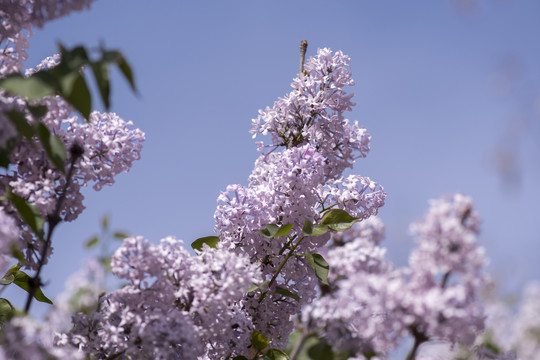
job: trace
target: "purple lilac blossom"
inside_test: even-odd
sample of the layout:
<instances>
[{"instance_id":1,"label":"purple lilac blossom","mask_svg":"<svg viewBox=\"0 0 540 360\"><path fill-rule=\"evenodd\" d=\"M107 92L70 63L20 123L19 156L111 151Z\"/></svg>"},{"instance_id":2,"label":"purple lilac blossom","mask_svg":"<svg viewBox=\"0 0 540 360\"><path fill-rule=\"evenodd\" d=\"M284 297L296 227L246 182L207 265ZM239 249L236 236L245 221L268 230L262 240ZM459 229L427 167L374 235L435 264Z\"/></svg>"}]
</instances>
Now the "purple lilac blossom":
<instances>
[{"instance_id":1,"label":"purple lilac blossom","mask_svg":"<svg viewBox=\"0 0 540 360\"><path fill-rule=\"evenodd\" d=\"M67 190L60 215L64 221L73 221L84 210L82 188L93 182L94 189L99 190L105 185L113 185L116 174L129 171L133 161L140 158L140 153L145 136L139 129L129 129L134 124L123 120L113 113L92 112L88 121L83 122L73 115L73 110L60 96L50 96L41 100L39 104L47 106L47 112L39 121L45 125L51 133L59 136L68 151L75 144L83 148L84 153L75 166L74 176ZM9 169L0 175L0 192L3 193L6 187L10 186L13 192L38 208L43 216L53 214L61 190L66 182L65 175L52 164L36 138L33 145L21 138L11 156ZM2 128L0 135L0 143L5 144L16 136L13 126L4 111L17 110L23 112L30 123L37 121L26 109L25 100L0 92L0 124ZM21 57L13 54L26 51L27 43L18 44L26 38L18 37L15 48L10 48L9 55L3 55L0 71L2 77L10 73L23 71ZM31 232L25 231L21 235L26 246L22 249L28 262L27 267L34 268L37 263L43 242L39 242ZM55 67L60 58L56 55L44 59L36 68L25 70L26 77L39 70ZM5 208L11 210L10 205L6 202ZM23 227L22 219L18 223Z\"/></svg>"},{"instance_id":2,"label":"purple lilac blossom","mask_svg":"<svg viewBox=\"0 0 540 360\"><path fill-rule=\"evenodd\" d=\"M258 118L253 120L253 136L271 134L271 144L257 143L258 148L264 151L257 160L248 185L230 185L218 198L218 206L215 213L216 225L215 230L220 233L221 242L226 249L248 256L252 262L260 264L265 279L270 280L291 249L293 241L297 242L303 237L302 228L305 221L315 223L320 220L323 212L330 208L344 209L354 216L364 219L376 214L386 195L381 186L368 178L353 175L343 179L342 172L352 166L357 158L365 157L369 151L370 137L357 123L344 118L344 112L352 109L351 94L347 94L342 87L354 84L349 69L349 57L340 52L333 53L330 49L319 49L316 57L308 59L304 70L291 84L293 91L276 101L273 107L260 110ZM289 334L293 328L291 317L315 297L318 280L303 256L291 256L274 281L248 297L249 309L257 330L269 339L272 347L284 348ZM300 254L306 251L317 252L331 236L326 235L303 238L294 252ZM256 231L264 228L266 224L294 224L289 235L270 239L264 237ZM275 292L278 287L286 290L299 297L299 301ZM263 299L261 291L267 292Z\"/></svg>"},{"instance_id":3,"label":"purple lilac blossom","mask_svg":"<svg viewBox=\"0 0 540 360\"><path fill-rule=\"evenodd\" d=\"M68 278L65 284L65 290L54 299L54 303L52 309L46 314L46 321L49 327L57 332L64 333L69 331L72 326L72 315L80 312L86 314L97 311L100 294L105 291L106 270L102 262L95 258L91 258L84 263L83 267Z\"/></svg>"},{"instance_id":4,"label":"purple lilac blossom","mask_svg":"<svg viewBox=\"0 0 540 360\"><path fill-rule=\"evenodd\" d=\"M48 113L40 120L63 141L68 150L74 143L84 148L84 153L75 165L74 175L67 189L60 213L61 218L65 221L74 221L84 209L81 188L93 182L95 190L100 190L103 185L112 185L117 174L128 171L134 160L139 159L145 135L138 129L130 129L132 122L126 122L113 113L104 113L92 112L88 122L80 123L76 117L70 117L71 110L60 97L52 97L43 101L48 107ZM21 141L10 159L12 165L7 173L0 177L0 186L3 190L8 184L13 192L37 207L44 216L54 213L58 198L66 182L66 176L56 168L40 148L36 151L35 147L25 141ZM29 231L22 234L27 245L25 253L29 268L35 266L41 245Z\"/></svg>"},{"instance_id":5,"label":"purple lilac blossom","mask_svg":"<svg viewBox=\"0 0 540 360\"><path fill-rule=\"evenodd\" d=\"M385 250L378 246L384 230L382 225L366 221L347 231L334 237L329 244L326 257L330 267L330 286L322 289L321 297L313 304L305 308L303 314L303 325L320 333L338 352L351 352L358 355L374 353L384 356L397 347L407 334L423 338L427 341L438 341L471 346L484 327L484 312L478 300L478 292L490 282L482 270L486 262L483 249L476 244L475 236L478 232L479 218L473 210L471 199L460 194L432 201L430 209L424 218L410 227L417 238L417 247L411 252L409 268L394 269L384 258Z\"/></svg>"},{"instance_id":6,"label":"purple lilac blossom","mask_svg":"<svg viewBox=\"0 0 540 360\"><path fill-rule=\"evenodd\" d=\"M0 0L0 39L3 39L14 36L24 30L28 30L33 26L43 27L44 23L66 15L74 11L79 11L89 7L94 0Z\"/></svg>"},{"instance_id":7,"label":"purple lilac blossom","mask_svg":"<svg viewBox=\"0 0 540 360\"><path fill-rule=\"evenodd\" d=\"M67 359L80 360L85 359L84 353L71 346L58 346L53 337L54 329L49 328L47 324L41 324L27 316L16 316L9 321L9 323L3 325L0 334L0 360L27 359L37 360L56 359Z\"/></svg>"},{"instance_id":8,"label":"purple lilac blossom","mask_svg":"<svg viewBox=\"0 0 540 360\"><path fill-rule=\"evenodd\" d=\"M524 360L529 360L538 359L540 355L540 282L534 281L527 284L524 290L520 308L514 320L512 328L513 335L511 337L511 347L516 353L519 359Z\"/></svg>"},{"instance_id":9,"label":"purple lilac blossom","mask_svg":"<svg viewBox=\"0 0 540 360\"><path fill-rule=\"evenodd\" d=\"M196 359L200 356L207 356L214 359L236 355L248 348L251 340L252 319L246 311L243 297L251 285L261 281L260 270L244 256L219 249L212 249L206 246L197 256L190 256L180 240L170 237L163 239L158 246L141 237L126 238L123 244L114 254L111 263L113 274L129 282L125 287L100 298L100 311L89 316L80 314L74 319L75 327L69 336L72 343L98 358L109 357L120 354L133 359L151 358L156 359Z\"/></svg>"}]
</instances>

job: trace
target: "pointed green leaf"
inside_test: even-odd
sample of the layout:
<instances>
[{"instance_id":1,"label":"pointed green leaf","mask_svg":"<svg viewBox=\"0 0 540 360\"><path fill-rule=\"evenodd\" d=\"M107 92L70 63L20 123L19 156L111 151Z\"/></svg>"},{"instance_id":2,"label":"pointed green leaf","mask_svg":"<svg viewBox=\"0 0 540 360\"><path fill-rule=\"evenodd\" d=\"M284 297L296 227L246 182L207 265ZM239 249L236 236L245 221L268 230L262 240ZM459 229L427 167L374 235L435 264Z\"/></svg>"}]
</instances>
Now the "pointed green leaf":
<instances>
[{"instance_id":1,"label":"pointed green leaf","mask_svg":"<svg viewBox=\"0 0 540 360\"><path fill-rule=\"evenodd\" d=\"M41 71L27 78L19 74L10 75L0 80L0 87L6 90L10 94L20 96L29 100L32 101L38 100L46 96L55 94L54 80L50 75L45 72Z\"/></svg>"},{"instance_id":2,"label":"pointed green leaf","mask_svg":"<svg viewBox=\"0 0 540 360\"><path fill-rule=\"evenodd\" d=\"M2 325L6 323L12 318L15 313L15 309L13 305L12 305L10 301L4 298L0 298L0 325Z\"/></svg>"},{"instance_id":3,"label":"pointed green leaf","mask_svg":"<svg viewBox=\"0 0 540 360\"><path fill-rule=\"evenodd\" d=\"M111 50L106 51L102 49L103 55L102 61L110 63L116 63L116 64L123 75L130 85L133 91L136 92L136 88L133 74L132 70L130 66L125 59L123 55L119 51Z\"/></svg>"},{"instance_id":4,"label":"pointed green leaf","mask_svg":"<svg viewBox=\"0 0 540 360\"><path fill-rule=\"evenodd\" d=\"M108 67L108 63L103 61L91 63L91 67L93 71L95 80L104 105L106 109L110 109L110 83Z\"/></svg>"},{"instance_id":5,"label":"pointed green leaf","mask_svg":"<svg viewBox=\"0 0 540 360\"><path fill-rule=\"evenodd\" d=\"M19 264L15 264L9 268L6 272L4 276L0 279L0 284L3 285L8 285L14 282L15 280L15 273L19 271L20 267L20 265Z\"/></svg>"},{"instance_id":6,"label":"pointed green leaf","mask_svg":"<svg viewBox=\"0 0 540 360\"><path fill-rule=\"evenodd\" d=\"M344 210L340 209L332 209L325 212L322 218L319 226L324 225L330 229L336 231L342 231L346 230L352 226L356 222L361 218L353 217Z\"/></svg>"},{"instance_id":7,"label":"pointed green leaf","mask_svg":"<svg viewBox=\"0 0 540 360\"><path fill-rule=\"evenodd\" d=\"M43 239L44 229L44 221L38 209L33 205L28 203L21 197L13 193L9 187L7 190L7 197L16 208L18 212L23 219L26 223L40 239Z\"/></svg>"},{"instance_id":8,"label":"pointed green leaf","mask_svg":"<svg viewBox=\"0 0 540 360\"><path fill-rule=\"evenodd\" d=\"M258 350L262 350L268 346L269 342L269 340L265 338L263 334L257 331L254 331L252 335L252 340L251 342L254 347Z\"/></svg>"},{"instance_id":9,"label":"pointed green leaf","mask_svg":"<svg viewBox=\"0 0 540 360\"><path fill-rule=\"evenodd\" d=\"M287 289L282 287L276 286L275 293L291 298L299 302L300 298L297 294L293 293Z\"/></svg>"},{"instance_id":10,"label":"pointed green leaf","mask_svg":"<svg viewBox=\"0 0 540 360\"><path fill-rule=\"evenodd\" d=\"M270 349L269 351L265 353L264 358L264 359L273 360L290 360L289 356L284 352L280 350L276 349Z\"/></svg>"},{"instance_id":11,"label":"pointed green leaf","mask_svg":"<svg viewBox=\"0 0 540 360\"><path fill-rule=\"evenodd\" d=\"M257 230L257 232L267 238L272 238L275 233L279 230L279 226L274 224L267 224L265 229L261 230Z\"/></svg>"},{"instance_id":12,"label":"pointed green leaf","mask_svg":"<svg viewBox=\"0 0 540 360\"><path fill-rule=\"evenodd\" d=\"M116 239L122 240L130 236L128 233L118 231L113 233L113 237Z\"/></svg>"},{"instance_id":13,"label":"pointed green leaf","mask_svg":"<svg viewBox=\"0 0 540 360\"><path fill-rule=\"evenodd\" d=\"M7 274L3 276L0 280L0 285L8 285L12 283L15 279L15 275L13 273L9 273L9 271Z\"/></svg>"},{"instance_id":14,"label":"pointed green leaf","mask_svg":"<svg viewBox=\"0 0 540 360\"><path fill-rule=\"evenodd\" d=\"M289 234L290 231L293 226L293 224L286 224L280 227L279 225L271 224L267 224L265 229L256 231L265 237L268 238L273 238L281 236L285 236Z\"/></svg>"},{"instance_id":15,"label":"pointed green leaf","mask_svg":"<svg viewBox=\"0 0 540 360\"><path fill-rule=\"evenodd\" d=\"M58 136L51 134L47 127L41 123L39 123L37 133L41 143L46 153L49 158L53 163L57 169L64 173L65 170L66 152L64 143L62 141Z\"/></svg>"},{"instance_id":16,"label":"pointed green leaf","mask_svg":"<svg viewBox=\"0 0 540 360\"><path fill-rule=\"evenodd\" d=\"M89 58L85 48L82 46L78 46L73 48L69 50L65 48L62 44L58 44L61 56L61 61L59 66L63 69L61 69L64 73L73 72L78 72L81 68L89 63Z\"/></svg>"},{"instance_id":17,"label":"pointed green leaf","mask_svg":"<svg viewBox=\"0 0 540 360\"><path fill-rule=\"evenodd\" d=\"M5 113L9 118L19 133L23 135L27 140L31 141L33 136L35 135L35 127L29 124L23 113L16 110L11 110Z\"/></svg>"},{"instance_id":18,"label":"pointed green leaf","mask_svg":"<svg viewBox=\"0 0 540 360\"><path fill-rule=\"evenodd\" d=\"M319 236L325 234L328 230L327 226L323 225L319 225L315 227L313 225L308 219L306 219L303 228L303 234L307 236Z\"/></svg>"},{"instance_id":19,"label":"pointed green leaf","mask_svg":"<svg viewBox=\"0 0 540 360\"><path fill-rule=\"evenodd\" d=\"M203 251L202 250L203 248L203 244L206 244L212 248L216 248L217 245L219 241L219 237L217 236L207 236L205 237L199 238L194 241L191 245L191 247L195 250Z\"/></svg>"},{"instance_id":20,"label":"pointed green leaf","mask_svg":"<svg viewBox=\"0 0 540 360\"><path fill-rule=\"evenodd\" d=\"M305 256L309 266L313 269L315 274L320 281L328 286L327 275L328 277L329 266L325 259L321 255L317 254L313 254L306 250Z\"/></svg>"},{"instance_id":21,"label":"pointed green leaf","mask_svg":"<svg viewBox=\"0 0 540 360\"><path fill-rule=\"evenodd\" d=\"M27 263L23 253L15 243L12 243L10 247L11 247L11 252L12 256L20 262L20 263L25 264Z\"/></svg>"},{"instance_id":22,"label":"pointed green leaf","mask_svg":"<svg viewBox=\"0 0 540 360\"><path fill-rule=\"evenodd\" d=\"M59 79L60 89L60 95L74 107L75 109L81 113L85 119L89 119L91 108L91 95L85 80L83 76L78 72L75 71L64 75Z\"/></svg>"},{"instance_id":23,"label":"pointed green leaf","mask_svg":"<svg viewBox=\"0 0 540 360\"><path fill-rule=\"evenodd\" d=\"M130 85L132 90L136 93L137 91L132 70L130 66L125 59L122 54L119 53L119 57L117 60L117 64L120 70Z\"/></svg>"},{"instance_id":24,"label":"pointed green leaf","mask_svg":"<svg viewBox=\"0 0 540 360\"><path fill-rule=\"evenodd\" d=\"M94 236L85 243L85 248L89 249L93 247L98 244L99 240L99 238L98 236Z\"/></svg>"},{"instance_id":25,"label":"pointed green leaf","mask_svg":"<svg viewBox=\"0 0 540 360\"><path fill-rule=\"evenodd\" d=\"M16 279L12 282L29 293L31 288L30 283L32 279L24 272L20 270L14 273ZM53 305L52 301L45 296L39 286L35 291L33 297L38 301Z\"/></svg>"}]
</instances>

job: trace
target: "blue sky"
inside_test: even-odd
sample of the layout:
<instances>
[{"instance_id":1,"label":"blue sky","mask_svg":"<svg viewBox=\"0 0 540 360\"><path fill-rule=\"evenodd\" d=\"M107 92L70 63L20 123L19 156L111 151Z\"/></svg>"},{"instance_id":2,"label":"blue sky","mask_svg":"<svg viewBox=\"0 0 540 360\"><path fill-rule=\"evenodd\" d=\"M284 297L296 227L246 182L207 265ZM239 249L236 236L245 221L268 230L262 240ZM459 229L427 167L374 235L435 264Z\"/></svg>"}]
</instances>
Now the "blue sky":
<instances>
[{"instance_id":1,"label":"blue sky","mask_svg":"<svg viewBox=\"0 0 540 360\"><path fill-rule=\"evenodd\" d=\"M64 280L91 254L83 249L83 243L99 231L100 217L109 213L112 227L156 241L171 234L187 242L212 233L217 194L232 182L245 184L258 154L250 133L252 117L290 89L288 85L297 72L299 41L308 39L308 57L320 46L342 51L351 57L356 107L346 116L365 126L373 137L371 154L358 161L352 172L373 178L384 186L389 196L379 215L387 226L388 255L399 265L405 265L413 240L408 234L408 224L423 215L431 198L458 191L472 196L484 221L480 240L491 260L490 269L505 293L517 293L527 280L540 278L540 234L537 229L539 209L540 151L540 49L537 42L540 31L540 1L476 1L470 11L459 11L456 1L312 1L186 1L98 0L89 11L74 14L37 29L30 43L28 67L56 51L56 41L93 47L100 43L122 50L134 69L140 96L134 96L118 75L113 79L112 110L144 131L147 137L140 162L135 163L130 173L119 176L115 185L99 192L85 191L87 209L75 222L61 225L54 237L55 254L45 270L46 294L52 297L63 289ZM500 172L501 164L512 165L509 172ZM514 157L506 164L498 153Z\"/></svg>"}]
</instances>

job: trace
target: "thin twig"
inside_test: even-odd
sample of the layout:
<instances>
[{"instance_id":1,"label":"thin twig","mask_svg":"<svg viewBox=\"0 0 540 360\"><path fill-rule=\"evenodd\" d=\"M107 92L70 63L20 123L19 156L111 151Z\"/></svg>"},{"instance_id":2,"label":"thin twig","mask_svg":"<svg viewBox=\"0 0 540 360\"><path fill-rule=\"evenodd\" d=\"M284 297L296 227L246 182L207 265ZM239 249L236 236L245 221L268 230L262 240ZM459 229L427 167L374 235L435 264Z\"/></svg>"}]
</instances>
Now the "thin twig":
<instances>
[{"instance_id":1,"label":"thin twig","mask_svg":"<svg viewBox=\"0 0 540 360\"><path fill-rule=\"evenodd\" d=\"M429 337L425 335L424 331L419 330L417 325L412 325L409 329L414 338L414 342L413 347L409 353L406 358L406 360L415 360L420 345L429 340Z\"/></svg>"},{"instance_id":2,"label":"thin twig","mask_svg":"<svg viewBox=\"0 0 540 360\"><path fill-rule=\"evenodd\" d=\"M305 55L307 50L308 43L307 40L302 40L300 44L300 57L299 74L302 74L304 70Z\"/></svg>"},{"instance_id":3,"label":"thin twig","mask_svg":"<svg viewBox=\"0 0 540 360\"><path fill-rule=\"evenodd\" d=\"M49 226L44 246L43 247L36 274L30 279L29 284L30 286L24 312L28 314L33 299L36 291L41 285L40 273L42 268L43 268L47 253L50 247L52 239L52 235L56 226L60 223L61 220L60 215L62 204L66 197L68 188L70 186L76 162L82 155L84 150L78 144L74 144L70 150L72 156L70 165L66 177L66 181L64 185L55 207L55 211L51 215L47 216Z\"/></svg>"},{"instance_id":4,"label":"thin twig","mask_svg":"<svg viewBox=\"0 0 540 360\"><path fill-rule=\"evenodd\" d=\"M270 289L273 284L276 280L278 276L288 260L294 253L295 250L303 239L306 237L302 236L295 245L291 248L289 252L279 265L278 268L268 284L268 288ZM264 292L259 299L259 303L261 303L266 296L267 292Z\"/></svg>"}]
</instances>

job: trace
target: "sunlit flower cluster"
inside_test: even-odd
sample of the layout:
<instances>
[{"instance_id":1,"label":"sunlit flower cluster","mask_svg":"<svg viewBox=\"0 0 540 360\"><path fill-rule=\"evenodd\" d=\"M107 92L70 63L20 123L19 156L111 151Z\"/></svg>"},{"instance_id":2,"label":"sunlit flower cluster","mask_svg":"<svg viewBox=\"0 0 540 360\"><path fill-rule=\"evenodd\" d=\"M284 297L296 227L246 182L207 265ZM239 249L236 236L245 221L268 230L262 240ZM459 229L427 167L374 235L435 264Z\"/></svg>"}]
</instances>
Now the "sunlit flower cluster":
<instances>
[{"instance_id":1,"label":"sunlit flower cluster","mask_svg":"<svg viewBox=\"0 0 540 360\"><path fill-rule=\"evenodd\" d=\"M347 94L343 87L354 84L349 69L349 58L340 52L333 52L328 49L320 49L315 57L306 61L305 70L290 84L294 90L274 103L273 107L259 112L258 118L253 120L253 135L272 135L272 142L257 160L247 186L231 185L218 197L218 206L215 214L216 228L225 247L232 251L245 254L254 262L259 263L267 280L272 278L292 247L292 243L303 238L302 229L305 221L317 223L326 209L337 208L345 210L355 217L364 218L374 215L383 204L386 195L381 186L368 178L355 175L343 178L342 172L354 163L356 158L366 156L369 150L370 136L358 124L345 118L344 113L354 105L351 101L352 94ZM272 346L283 347L293 326L291 316L299 312L302 306L313 299L318 281L303 256L294 256L287 260L274 282L270 282L265 296L250 299L250 308L258 331L271 340ZM256 231L264 228L266 224L294 224L288 237L266 238ZM329 238L329 234L302 239L294 251L301 254L307 250L317 252ZM286 290L299 297L299 302L275 292L278 287ZM259 143L260 150L266 147Z\"/></svg>"}]
</instances>

